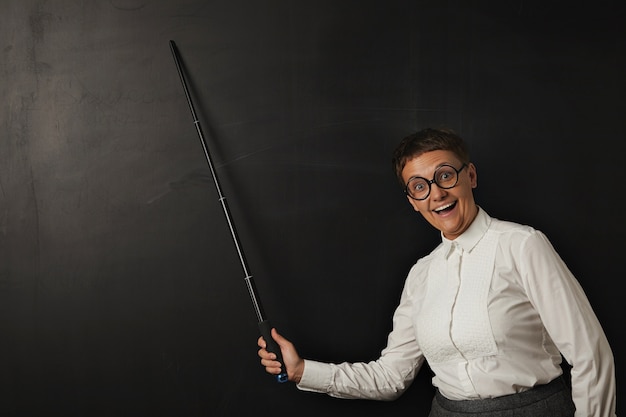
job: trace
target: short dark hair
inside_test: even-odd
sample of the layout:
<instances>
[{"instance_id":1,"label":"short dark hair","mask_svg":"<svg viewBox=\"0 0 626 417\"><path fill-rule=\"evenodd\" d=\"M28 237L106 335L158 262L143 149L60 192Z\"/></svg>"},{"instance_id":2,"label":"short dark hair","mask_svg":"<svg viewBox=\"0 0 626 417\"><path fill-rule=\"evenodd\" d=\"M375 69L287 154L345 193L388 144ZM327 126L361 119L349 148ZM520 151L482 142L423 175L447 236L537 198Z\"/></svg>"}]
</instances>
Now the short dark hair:
<instances>
[{"instance_id":1,"label":"short dark hair","mask_svg":"<svg viewBox=\"0 0 626 417\"><path fill-rule=\"evenodd\" d=\"M392 163L395 174L402 187L405 185L402 176L402 172L407 162L427 152L438 150L444 150L453 152L463 163L469 163L469 151L463 139L455 132L451 129L447 128L425 128L404 138L395 149L393 154Z\"/></svg>"}]
</instances>

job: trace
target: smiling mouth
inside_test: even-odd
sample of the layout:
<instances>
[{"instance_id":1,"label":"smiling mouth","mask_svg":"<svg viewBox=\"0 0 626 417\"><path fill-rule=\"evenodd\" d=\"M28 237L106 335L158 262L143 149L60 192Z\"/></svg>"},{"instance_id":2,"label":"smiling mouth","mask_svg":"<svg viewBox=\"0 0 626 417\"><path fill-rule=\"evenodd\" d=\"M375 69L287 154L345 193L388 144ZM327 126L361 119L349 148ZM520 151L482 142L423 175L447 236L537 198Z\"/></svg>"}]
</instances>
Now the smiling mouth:
<instances>
[{"instance_id":1,"label":"smiling mouth","mask_svg":"<svg viewBox=\"0 0 626 417\"><path fill-rule=\"evenodd\" d=\"M454 208L456 206L457 202L456 201L454 202L437 208L433 211L437 214L442 214L448 212Z\"/></svg>"}]
</instances>

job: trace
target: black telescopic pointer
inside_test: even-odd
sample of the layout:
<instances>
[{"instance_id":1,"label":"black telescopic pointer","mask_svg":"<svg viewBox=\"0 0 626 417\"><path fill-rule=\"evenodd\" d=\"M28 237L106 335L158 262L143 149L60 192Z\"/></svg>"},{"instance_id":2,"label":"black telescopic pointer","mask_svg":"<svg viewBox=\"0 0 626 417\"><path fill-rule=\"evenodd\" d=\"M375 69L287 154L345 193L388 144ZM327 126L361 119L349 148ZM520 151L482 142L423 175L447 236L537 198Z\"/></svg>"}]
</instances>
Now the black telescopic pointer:
<instances>
[{"instance_id":1,"label":"black telescopic pointer","mask_svg":"<svg viewBox=\"0 0 626 417\"><path fill-rule=\"evenodd\" d=\"M253 278L249 271L246 260L227 205L226 198L223 196L217 175L209 152L207 143L204 137L199 120L198 120L188 88L180 60L178 49L174 41L170 40L170 46L192 115L194 124L198 134L216 187L220 202L228 224L243 270L245 276L245 280L258 320L259 329L263 337L267 344L267 350L276 354L277 358L281 364L281 373L276 377L278 382L286 382L288 379L286 368L283 361L280 348L271 336L271 326L269 321L265 317L264 313L254 282Z\"/></svg>"}]
</instances>

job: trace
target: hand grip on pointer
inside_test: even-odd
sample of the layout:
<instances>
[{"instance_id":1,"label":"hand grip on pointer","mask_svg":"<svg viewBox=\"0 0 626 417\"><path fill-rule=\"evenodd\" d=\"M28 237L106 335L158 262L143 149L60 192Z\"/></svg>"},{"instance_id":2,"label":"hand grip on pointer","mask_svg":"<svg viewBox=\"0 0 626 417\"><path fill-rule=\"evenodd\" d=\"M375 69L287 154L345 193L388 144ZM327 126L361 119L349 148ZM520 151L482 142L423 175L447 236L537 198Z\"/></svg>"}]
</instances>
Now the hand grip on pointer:
<instances>
[{"instance_id":1,"label":"hand grip on pointer","mask_svg":"<svg viewBox=\"0 0 626 417\"><path fill-rule=\"evenodd\" d=\"M282 383L288 381L287 370L283 360L280 348L271 335L271 331L272 327L268 320L263 321L259 322L259 328L262 336L266 343L266 351L276 354L276 360L280 362L281 366L281 373L276 376L277 381Z\"/></svg>"}]
</instances>

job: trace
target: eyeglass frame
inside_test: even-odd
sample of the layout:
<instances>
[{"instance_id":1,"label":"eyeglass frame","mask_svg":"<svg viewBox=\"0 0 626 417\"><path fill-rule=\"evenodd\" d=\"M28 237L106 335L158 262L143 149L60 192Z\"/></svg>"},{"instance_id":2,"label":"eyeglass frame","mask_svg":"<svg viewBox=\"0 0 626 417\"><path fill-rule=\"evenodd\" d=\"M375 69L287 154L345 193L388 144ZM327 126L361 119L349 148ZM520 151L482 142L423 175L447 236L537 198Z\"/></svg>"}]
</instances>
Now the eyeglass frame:
<instances>
[{"instance_id":1,"label":"eyeglass frame","mask_svg":"<svg viewBox=\"0 0 626 417\"><path fill-rule=\"evenodd\" d=\"M459 175L462 170L468 166L468 163L463 163L463 165L458 169L451 165L446 163L441 165L435 170L434 174L433 179L429 180L423 177L419 176L414 176L410 177L405 186L404 189L405 194L411 198L418 201L422 201L428 198L432 190L432 183L436 184L439 188L444 189L450 189L455 187L458 183ZM439 185L436 181L436 177L437 171L443 167L449 167L453 169L456 173L456 180L454 184L448 187L443 187ZM422 198L418 198L414 197L409 193L408 188L409 183L417 178L423 179L428 185L428 191L426 195Z\"/></svg>"}]
</instances>

